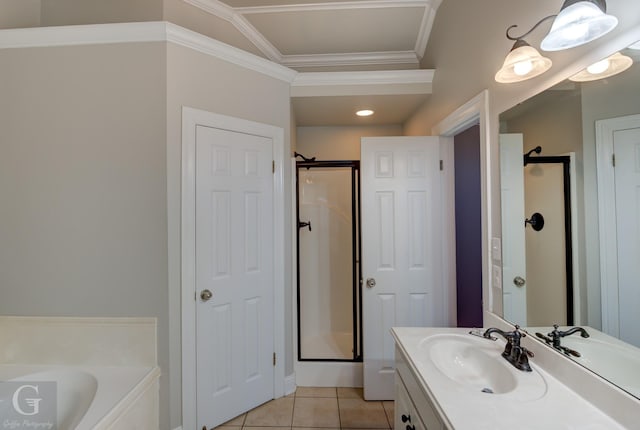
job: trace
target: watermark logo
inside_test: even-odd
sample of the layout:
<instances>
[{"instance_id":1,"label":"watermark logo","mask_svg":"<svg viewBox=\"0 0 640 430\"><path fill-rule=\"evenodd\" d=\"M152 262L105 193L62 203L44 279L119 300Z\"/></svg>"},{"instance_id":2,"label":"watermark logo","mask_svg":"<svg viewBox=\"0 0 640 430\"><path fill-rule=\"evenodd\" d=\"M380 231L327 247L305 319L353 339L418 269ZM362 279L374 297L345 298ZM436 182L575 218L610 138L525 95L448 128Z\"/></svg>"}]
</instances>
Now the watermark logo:
<instances>
[{"instance_id":1,"label":"watermark logo","mask_svg":"<svg viewBox=\"0 0 640 430\"><path fill-rule=\"evenodd\" d=\"M57 430L57 383L49 381L9 381L0 383L0 429L20 430L25 429L48 430Z\"/></svg>"}]
</instances>

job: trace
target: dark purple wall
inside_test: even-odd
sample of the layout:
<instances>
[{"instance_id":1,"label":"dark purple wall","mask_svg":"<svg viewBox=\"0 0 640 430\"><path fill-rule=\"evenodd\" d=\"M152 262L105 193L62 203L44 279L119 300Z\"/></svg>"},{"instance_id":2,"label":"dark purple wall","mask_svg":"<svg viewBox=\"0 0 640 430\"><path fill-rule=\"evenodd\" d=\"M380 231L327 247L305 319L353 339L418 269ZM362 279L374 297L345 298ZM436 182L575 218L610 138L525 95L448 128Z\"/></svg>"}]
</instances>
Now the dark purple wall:
<instances>
[{"instance_id":1,"label":"dark purple wall","mask_svg":"<svg viewBox=\"0 0 640 430\"><path fill-rule=\"evenodd\" d=\"M459 327L482 327L482 256L481 233L481 194L480 149L479 126L475 125L455 136L454 141L455 167L455 201L457 301L457 322Z\"/></svg>"}]
</instances>

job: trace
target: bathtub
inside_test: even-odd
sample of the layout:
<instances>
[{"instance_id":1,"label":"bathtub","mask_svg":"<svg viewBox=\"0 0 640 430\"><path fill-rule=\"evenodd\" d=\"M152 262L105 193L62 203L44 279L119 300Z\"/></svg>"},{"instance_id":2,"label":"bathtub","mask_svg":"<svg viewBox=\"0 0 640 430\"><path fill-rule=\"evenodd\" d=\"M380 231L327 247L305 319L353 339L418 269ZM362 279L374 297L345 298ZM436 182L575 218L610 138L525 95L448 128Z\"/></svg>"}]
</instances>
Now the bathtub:
<instances>
[{"instance_id":1,"label":"bathtub","mask_svg":"<svg viewBox=\"0 0 640 430\"><path fill-rule=\"evenodd\" d=\"M154 405L153 399L158 393L157 383L160 372L158 368L144 367L71 366L37 365L6 365L0 365L0 381L23 382L27 383L35 381L56 382L57 420L57 430L76 430L129 428L152 429L157 428L157 410L136 411L136 406L140 403ZM136 424L131 424L132 419Z\"/></svg>"}]
</instances>

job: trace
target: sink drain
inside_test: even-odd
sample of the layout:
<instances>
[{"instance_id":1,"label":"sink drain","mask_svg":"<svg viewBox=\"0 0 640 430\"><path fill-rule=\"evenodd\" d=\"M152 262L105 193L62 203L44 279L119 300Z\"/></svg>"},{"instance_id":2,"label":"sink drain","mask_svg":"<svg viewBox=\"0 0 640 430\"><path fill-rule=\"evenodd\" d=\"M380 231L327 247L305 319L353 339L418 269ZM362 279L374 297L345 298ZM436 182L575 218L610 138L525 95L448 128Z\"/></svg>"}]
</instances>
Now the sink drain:
<instances>
[{"instance_id":1,"label":"sink drain","mask_svg":"<svg viewBox=\"0 0 640 430\"><path fill-rule=\"evenodd\" d=\"M481 392L486 393L492 394L495 392L490 388L483 388L481 391Z\"/></svg>"}]
</instances>

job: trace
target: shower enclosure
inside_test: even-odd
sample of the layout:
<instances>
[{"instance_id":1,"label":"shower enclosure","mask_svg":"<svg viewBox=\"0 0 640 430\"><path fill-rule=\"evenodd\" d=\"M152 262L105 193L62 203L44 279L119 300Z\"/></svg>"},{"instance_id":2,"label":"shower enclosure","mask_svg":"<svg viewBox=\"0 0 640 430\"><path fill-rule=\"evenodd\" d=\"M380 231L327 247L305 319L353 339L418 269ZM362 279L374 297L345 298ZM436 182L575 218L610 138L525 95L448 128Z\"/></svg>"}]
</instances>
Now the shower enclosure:
<instances>
[{"instance_id":1,"label":"shower enclosure","mask_svg":"<svg viewBox=\"0 0 640 430\"><path fill-rule=\"evenodd\" d=\"M527 266L527 283L531 286L527 290L527 312L529 325L538 326L548 325L552 321L562 325L574 325L574 301L571 206L570 168L571 156L525 156L524 178L525 182L525 214L530 218L525 221L526 262ZM541 225L535 228L535 220ZM542 218L542 223L535 218Z\"/></svg>"},{"instance_id":2,"label":"shower enclosure","mask_svg":"<svg viewBox=\"0 0 640 430\"><path fill-rule=\"evenodd\" d=\"M361 309L360 290L359 161L308 161L296 162L297 210L298 227L297 244L298 253L297 257L298 283L297 287L298 361L361 361Z\"/></svg>"}]
</instances>

